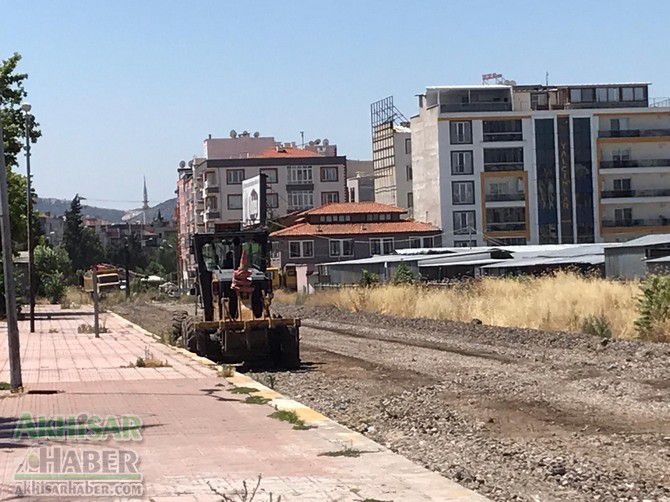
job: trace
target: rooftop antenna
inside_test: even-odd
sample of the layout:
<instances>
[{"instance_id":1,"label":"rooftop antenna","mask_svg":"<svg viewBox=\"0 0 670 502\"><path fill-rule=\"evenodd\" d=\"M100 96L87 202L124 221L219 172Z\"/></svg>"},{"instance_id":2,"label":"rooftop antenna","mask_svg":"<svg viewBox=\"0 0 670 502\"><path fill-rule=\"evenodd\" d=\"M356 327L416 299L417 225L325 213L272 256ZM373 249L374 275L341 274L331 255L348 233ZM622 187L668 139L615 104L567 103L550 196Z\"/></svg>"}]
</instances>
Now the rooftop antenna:
<instances>
[{"instance_id":1,"label":"rooftop antenna","mask_svg":"<svg viewBox=\"0 0 670 502\"><path fill-rule=\"evenodd\" d=\"M548 70L547 72L546 70L545 77L545 85L548 86L549 74Z\"/></svg>"},{"instance_id":2,"label":"rooftop antenna","mask_svg":"<svg viewBox=\"0 0 670 502\"><path fill-rule=\"evenodd\" d=\"M305 145L304 138L304 131L300 131L301 139L301 147L303 147L303 149Z\"/></svg>"}]
</instances>

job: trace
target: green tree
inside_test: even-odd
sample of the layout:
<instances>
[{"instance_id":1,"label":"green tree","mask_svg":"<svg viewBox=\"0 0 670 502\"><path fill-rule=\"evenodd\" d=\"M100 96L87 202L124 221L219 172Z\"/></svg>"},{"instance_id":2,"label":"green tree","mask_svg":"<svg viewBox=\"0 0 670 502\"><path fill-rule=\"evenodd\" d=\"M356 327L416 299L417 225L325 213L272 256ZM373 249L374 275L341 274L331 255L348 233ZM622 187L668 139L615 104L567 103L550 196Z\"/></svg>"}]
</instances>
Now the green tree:
<instances>
[{"instance_id":1,"label":"green tree","mask_svg":"<svg viewBox=\"0 0 670 502\"><path fill-rule=\"evenodd\" d=\"M71 203L70 208L65 214L65 220L63 234L63 246L66 250L75 270L84 270L88 268L92 265L104 260L105 253L99 238L93 229L84 227L81 212L81 199L77 193Z\"/></svg>"},{"instance_id":2,"label":"green tree","mask_svg":"<svg viewBox=\"0 0 670 502\"><path fill-rule=\"evenodd\" d=\"M27 186L26 177L11 170L18 164L19 155L24 147L25 139L25 118L20 106L27 96L24 86L24 81L29 77L24 73L17 73L16 69L21 59L20 55L16 53L7 59L0 62L0 119L3 129L3 142L8 179L8 199L9 203L12 237L15 249L26 249L27 235L27 205L26 194ZM35 143L41 135L38 122L33 121L33 126L31 130L31 142ZM33 226L36 231L39 227L36 217ZM34 190L31 197L36 198Z\"/></svg>"}]
</instances>

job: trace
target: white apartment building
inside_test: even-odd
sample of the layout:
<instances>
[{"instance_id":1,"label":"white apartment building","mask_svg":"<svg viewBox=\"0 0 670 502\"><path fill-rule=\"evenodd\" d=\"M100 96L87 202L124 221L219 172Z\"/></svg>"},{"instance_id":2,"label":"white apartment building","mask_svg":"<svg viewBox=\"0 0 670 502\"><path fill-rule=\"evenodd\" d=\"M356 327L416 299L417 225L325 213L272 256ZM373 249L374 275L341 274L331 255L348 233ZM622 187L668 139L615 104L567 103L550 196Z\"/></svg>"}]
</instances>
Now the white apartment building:
<instances>
[{"instance_id":1,"label":"white apartment building","mask_svg":"<svg viewBox=\"0 0 670 502\"><path fill-rule=\"evenodd\" d=\"M333 202L346 202L346 157L321 154L336 152L336 145L327 145L323 148L297 148L294 143L276 143L274 138L244 135L227 138L210 138L205 141L205 157L194 161L192 168L196 232L213 232L218 224L242 221L242 181L260 174L267 175L268 190L266 197L269 217L275 217Z\"/></svg>"},{"instance_id":2,"label":"white apartment building","mask_svg":"<svg viewBox=\"0 0 670 502\"><path fill-rule=\"evenodd\" d=\"M660 106L649 106L648 83L540 85L493 85L429 87L419 98L419 114L411 118L414 216L443 228L443 245L450 246L573 243L622 241L649 233L670 231L670 109L667 102Z\"/></svg>"}]
</instances>

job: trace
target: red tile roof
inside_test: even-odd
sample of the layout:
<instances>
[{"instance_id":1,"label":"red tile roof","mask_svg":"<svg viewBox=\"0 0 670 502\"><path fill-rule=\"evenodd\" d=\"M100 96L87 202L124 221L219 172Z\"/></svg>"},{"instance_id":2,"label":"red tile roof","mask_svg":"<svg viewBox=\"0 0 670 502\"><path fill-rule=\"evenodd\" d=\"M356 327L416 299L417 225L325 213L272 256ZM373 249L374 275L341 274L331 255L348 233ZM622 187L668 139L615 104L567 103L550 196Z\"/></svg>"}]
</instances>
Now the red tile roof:
<instances>
[{"instance_id":1,"label":"red tile roof","mask_svg":"<svg viewBox=\"0 0 670 502\"><path fill-rule=\"evenodd\" d=\"M281 147L277 148L273 147L266 150L253 157L258 158L290 158L299 157L303 158L314 157L323 157L317 153L303 149L290 147Z\"/></svg>"},{"instance_id":2,"label":"red tile roof","mask_svg":"<svg viewBox=\"0 0 670 502\"><path fill-rule=\"evenodd\" d=\"M324 236L368 235L375 234L419 233L430 232L439 232L438 228L430 224L426 223L408 220L400 221L372 222L348 223L332 223L322 224L300 223L272 233L270 237Z\"/></svg>"},{"instance_id":3,"label":"red tile roof","mask_svg":"<svg viewBox=\"0 0 670 502\"><path fill-rule=\"evenodd\" d=\"M407 212L407 210L391 205L375 202L348 202L346 203L332 203L304 211L301 215L321 215L344 214L379 213L395 213L402 214Z\"/></svg>"}]
</instances>

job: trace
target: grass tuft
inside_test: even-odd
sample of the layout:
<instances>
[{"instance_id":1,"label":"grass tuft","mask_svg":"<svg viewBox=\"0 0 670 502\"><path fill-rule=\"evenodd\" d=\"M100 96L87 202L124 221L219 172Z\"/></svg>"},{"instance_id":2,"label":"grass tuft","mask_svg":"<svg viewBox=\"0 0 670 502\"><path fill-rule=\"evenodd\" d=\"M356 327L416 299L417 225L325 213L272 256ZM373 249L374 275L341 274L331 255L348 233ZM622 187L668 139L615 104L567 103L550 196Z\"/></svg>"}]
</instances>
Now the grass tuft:
<instances>
[{"instance_id":1,"label":"grass tuft","mask_svg":"<svg viewBox=\"0 0 670 502\"><path fill-rule=\"evenodd\" d=\"M236 394L250 394L258 391L259 390L251 387L245 387L241 386L243 387L236 387L230 390L231 393Z\"/></svg>"},{"instance_id":2,"label":"grass tuft","mask_svg":"<svg viewBox=\"0 0 670 502\"><path fill-rule=\"evenodd\" d=\"M303 420L299 418L297 414L293 411L285 410L277 410L268 416L278 420L285 421L293 425L294 430L306 430L312 428L312 427L305 424Z\"/></svg>"},{"instance_id":3,"label":"grass tuft","mask_svg":"<svg viewBox=\"0 0 670 502\"><path fill-rule=\"evenodd\" d=\"M270 400L270 399L255 395L251 395L246 398L244 402L248 404L256 404L260 405L267 404Z\"/></svg>"}]
</instances>

